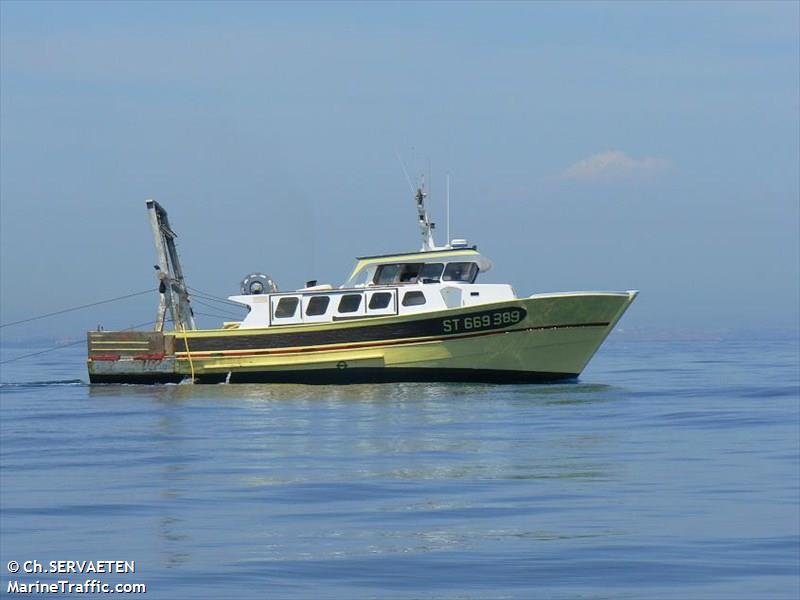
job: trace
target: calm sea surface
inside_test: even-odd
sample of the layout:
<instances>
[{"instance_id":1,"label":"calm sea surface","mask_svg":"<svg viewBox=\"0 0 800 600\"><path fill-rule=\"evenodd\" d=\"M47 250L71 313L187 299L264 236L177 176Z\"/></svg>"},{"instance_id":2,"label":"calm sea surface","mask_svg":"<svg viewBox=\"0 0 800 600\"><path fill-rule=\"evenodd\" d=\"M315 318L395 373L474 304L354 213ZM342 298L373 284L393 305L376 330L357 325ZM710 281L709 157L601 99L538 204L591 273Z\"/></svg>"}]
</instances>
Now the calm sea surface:
<instances>
[{"instance_id":1,"label":"calm sea surface","mask_svg":"<svg viewBox=\"0 0 800 600\"><path fill-rule=\"evenodd\" d=\"M108 583L138 582L147 584L146 598L567 598L794 599L800 594L800 371L797 341L705 342L625 342L614 338L599 352L578 384L522 386L400 384L339 387L271 386L86 386L82 346L2 366L0 412L0 596L6 596L9 578L20 582L98 579ZM8 560L135 560L135 573L126 575L8 574Z\"/></svg>"}]
</instances>

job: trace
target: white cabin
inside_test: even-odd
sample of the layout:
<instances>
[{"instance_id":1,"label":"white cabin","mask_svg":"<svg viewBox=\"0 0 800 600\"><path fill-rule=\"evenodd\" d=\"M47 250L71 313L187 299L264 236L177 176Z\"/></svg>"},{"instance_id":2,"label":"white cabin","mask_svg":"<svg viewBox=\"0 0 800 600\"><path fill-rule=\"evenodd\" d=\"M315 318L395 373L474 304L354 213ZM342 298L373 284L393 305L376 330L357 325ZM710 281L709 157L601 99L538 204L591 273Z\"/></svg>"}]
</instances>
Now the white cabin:
<instances>
[{"instance_id":1,"label":"white cabin","mask_svg":"<svg viewBox=\"0 0 800 600\"><path fill-rule=\"evenodd\" d=\"M444 310L514 299L516 295L512 287L505 284L478 284L475 279L492 267L491 261L479 254L476 248L455 248L450 247L403 254L361 257L347 280L339 289L329 285L317 285L290 292L230 296L229 300L249 306L249 313L237 327L243 329L330 322L355 319L413 314Z\"/></svg>"}]
</instances>

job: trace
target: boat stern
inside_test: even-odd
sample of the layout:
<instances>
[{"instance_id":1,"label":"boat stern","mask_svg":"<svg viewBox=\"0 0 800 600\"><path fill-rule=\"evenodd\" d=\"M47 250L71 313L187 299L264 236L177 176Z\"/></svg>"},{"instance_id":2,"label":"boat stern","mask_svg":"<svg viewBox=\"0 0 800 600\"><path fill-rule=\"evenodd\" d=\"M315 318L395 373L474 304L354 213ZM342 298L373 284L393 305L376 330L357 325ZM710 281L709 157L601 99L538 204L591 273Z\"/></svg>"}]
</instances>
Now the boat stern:
<instances>
[{"instance_id":1,"label":"boat stern","mask_svg":"<svg viewBox=\"0 0 800 600\"><path fill-rule=\"evenodd\" d=\"M161 332L121 331L95 331L87 333L87 367L90 383L141 383L145 384L179 382L186 376L179 371L179 365L174 356L174 336L166 335Z\"/></svg>"}]
</instances>

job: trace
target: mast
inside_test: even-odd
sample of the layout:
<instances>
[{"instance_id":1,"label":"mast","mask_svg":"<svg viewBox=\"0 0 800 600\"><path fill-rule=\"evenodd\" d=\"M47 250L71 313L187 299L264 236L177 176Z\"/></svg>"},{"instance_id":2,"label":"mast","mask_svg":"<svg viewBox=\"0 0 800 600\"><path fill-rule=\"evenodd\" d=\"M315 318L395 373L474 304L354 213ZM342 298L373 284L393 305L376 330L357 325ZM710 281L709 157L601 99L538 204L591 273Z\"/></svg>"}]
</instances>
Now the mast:
<instances>
[{"instance_id":1,"label":"mast","mask_svg":"<svg viewBox=\"0 0 800 600\"><path fill-rule=\"evenodd\" d=\"M155 200L147 200L146 204L154 237L158 264L155 268L158 272L160 297L158 314L155 325L155 331L163 331L166 314L169 310L176 330L196 329L196 327L187 289L175 242L177 236L171 228L168 219L167 211Z\"/></svg>"},{"instance_id":2,"label":"mast","mask_svg":"<svg viewBox=\"0 0 800 600\"><path fill-rule=\"evenodd\" d=\"M424 190L424 184L417 188L416 197L415 195L418 213L418 221L421 232L422 240L422 244L421 251L430 251L436 249L435 242L433 236L433 230L435 227L435 223L431 222L428 215L425 201L427 194Z\"/></svg>"}]
</instances>

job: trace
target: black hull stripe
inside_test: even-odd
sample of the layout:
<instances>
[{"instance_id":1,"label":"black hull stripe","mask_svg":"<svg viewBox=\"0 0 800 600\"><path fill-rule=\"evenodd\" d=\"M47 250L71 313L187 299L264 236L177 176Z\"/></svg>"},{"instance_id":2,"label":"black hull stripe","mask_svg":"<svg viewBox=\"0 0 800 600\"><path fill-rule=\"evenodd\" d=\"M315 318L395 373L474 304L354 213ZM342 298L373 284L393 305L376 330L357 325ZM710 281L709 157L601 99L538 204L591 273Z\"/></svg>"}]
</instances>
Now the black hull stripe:
<instances>
[{"instance_id":1,"label":"black hull stripe","mask_svg":"<svg viewBox=\"0 0 800 600\"><path fill-rule=\"evenodd\" d=\"M193 358L239 357L238 358L269 355L282 355L302 353L314 353L367 348L380 348L388 346L409 345L422 343L466 339L490 335L559 329L589 327L606 327L610 323L595 323L533 327L477 333L473 334L444 336L433 338L415 338L404 340L384 340L375 342L358 344L333 344L302 348L292 348L265 350L214 352L195 351L193 340L190 344L190 353ZM185 351L178 354L186 355Z\"/></svg>"},{"instance_id":2,"label":"black hull stripe","mask_svg":"<svg viewBox=\"0 0 800 600\"><path fill-rule=\"evenodd\" d=\"M392 323L364 324L353 323L345 326L322 330L285 332L281 331L266 331L250 334L246 333L211 337L189 337L189 350L193 352L240 350L253 350L300 347L432 337L438 337L451 332L445 328L450 324L453 334L462 333L453 325L457 321L462 324L467 319L489 319L486 327L475 328L481 331L496 331L510 328L521 323L526 318L527 312L522 306L509 306L504 308L480 311L452 316L396 321ZM183 336L175 336L175 352L185 352L185 345ZM502 317L509 319L503 323ZM515 318L510 320L511 312Z\"/></svg>"},{"instance_id":3,"label":"black hull stripe","mask_svg":"<svg viewBox=\"0 0 800 600\"><path fill-rule=\"evenodd\" d=\"M218 352L222 356L232 356L231 351L248 350L247 354L265 354L279 350L287 353L289 348L298 348L296 352L321 350L329 350L356 343L364 345L387 345L466 338L497 333L590 327L607 327L609 322L579 323L537 326L512 330L501 326L487 328L475 333L442 335L444 329L443 322L448 318L436 318L396 324L361 326L310 332L245 334L214 337L189 337L189 351L193 356ZM467 314L460 318L479 318L485 315L492 317L503 309ZM187 348L183 337L175 337L175 353L185 353ZM525 316L524 308L513 307L519 311Z\"/></svg>"},{"instance_id":4,"label":"black hull stripe","mask_svg":"<svg viewBox=\"0 0 800 600\"><path fill-rule=\"evenodd\" d=\"M365 383L387 383L410 382L430 383L441 382L464 383L516 384L527 383L549 383L577 379L578 373L565 373L471 369L401 368L349 368L290 371L232 372L230 379L230 384L245 383L287 383L317 385L341 385ZM91 383L160 384L180 381L183 377L178 375L162 376L156 374L144 375L103 374L90 376ZM197 377L197 383L217 384L225 380L227 374L205 375Z\"/></svg>"}]
</instances>

